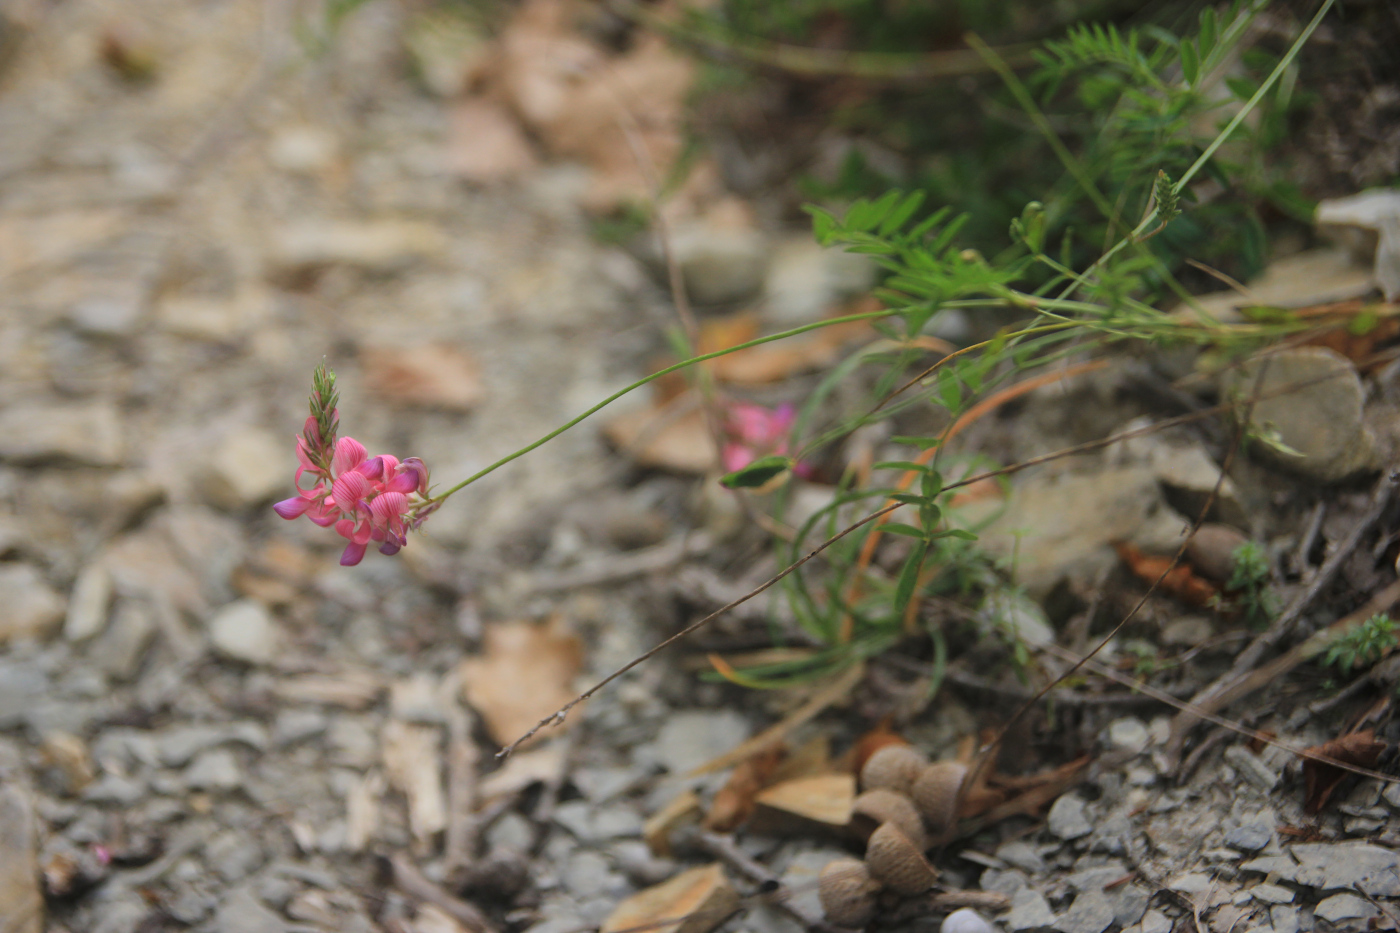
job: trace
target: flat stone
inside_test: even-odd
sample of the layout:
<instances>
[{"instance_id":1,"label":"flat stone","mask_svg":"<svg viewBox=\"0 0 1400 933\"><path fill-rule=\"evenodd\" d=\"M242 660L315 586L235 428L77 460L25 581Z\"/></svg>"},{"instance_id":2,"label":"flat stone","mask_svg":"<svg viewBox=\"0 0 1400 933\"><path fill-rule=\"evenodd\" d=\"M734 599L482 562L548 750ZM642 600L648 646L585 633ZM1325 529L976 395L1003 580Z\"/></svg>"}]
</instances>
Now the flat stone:
<instances>
[{"instance_id":1,"label":"flat stone","mask_svg":"<svg viewBox=\"0 0 1400 933\"><path fill-rule=\"evenodd\" d=\"M113 590L112 579L106 568L99 564L91 564L79 574L70 597L63 632L64 638L71 642L83 641L100 633L107 624Z\"/></svg>"},{"instance_id":2,"label":"flat stone","mask_svg":"<svg viewBox=\"0 0 1400 933\"><path fill-rule=\"evenodd\" d=\"M839 302L865 292L873 283L876 267L869 256L821 246L809 235L787 237L776 245L764 282L764 316L772 325L790 327L817 320Z\"/></svg>"},{"instance_id":3,"label":"flat stone","mask_svg":"<svg viewBox=\"0 0 1400 933\"><path fill-rule=\"evenodd\" d=\"M0 459L23 464L63 462L94 466L115 466L121 464L123 452L122 422L116 408L109 403L57 404L17 403L0 409Z\"/></svg>"},{"instance_id":4,"label":"flat stone","mask_svg":"<svg viewBox=\"0 0 1400 933\"><path fill-rule=\"evenodd\" d=\"M40 875L36 821L28 798L20 788L11 784L0 788L0 917L5 921L4 930L8 933L44 933L45 906L40 886Z\"/></svg>"},{"instance_id":5,"label":"flat stone","mask_svg":"<svg viewBox=\"0 0 1400 933\"><path fill-rule=\"evenodd\" d=\"M1013 636L1029 647L1042 647L1055 641L1055 633L1040 605L1033 600L1017 592L1005 590L991 590L977 611L977 620L987 632L1004 636Z\"/></svg>"},{"instance_id":6,"label":"flat stone","mask_svg":"<svg viewBox=\"0 0 1400 933\"><path fill-rule=\"evenodd\" d=\"M204 468L200 489L207 500L218 507L231 511L247 509L270 501L279 494L290 490L289 455L292 449L287 440L265 429L254 426L241 426L230 431L217 442Z\"/></svg>"},{"instance_id":7,"label":"flat stone","mask_svg":"<svg viewBox=\"0 0 1400 933\"><path fill-rule=\"evenodd\" d=\"M279 746L292 745L324 733L328 726L328 718L318 710L281 710L277 715L272 731L272 742Z\"/></svg>"},{"instance_id":8,"label":"flat stone","mask_svg":"<svg viewBox=\"0 0 1400 933\"><path fill-rule=\"evenodd\" d=\"M1282 886L1266 883L1261 883L1249 889L1248 893L1255 899L1270 904L1284 904L1291 903L1295 896L1293 891Z\"/></svg>"},{"instance_id":9,"label":"flat stone","mask_svg":"<svg viewBox=\"0 0 1400 933\"><path fill-rule=\"evenodd\" d=\"M1115 918L1114 906L1104 892L1097 888L1089 888L1079 894L1069 908L1054 924L1055 928L1065 933L1101 933L1113 923Z\"/></svg>"},{"instance_id":10,"label":"flat stone","mask_svg":"<svg viewBox=\"0 0 1400 933\"><path fill-rule=\"evenodd\" d=\"M1400 897L1400 853L1375 845L1359 842L1333 843L1305 843L1292 846L1290 850L1299 863L1293 878L1297 883L1320 889L1360 889L1374 897Z\"/></svg>"},{"instance_id":11,"label":"flat stone","mask_svg":"<svg viewBox=\"0 0 1400 933\"><path fill-rule=\"evenodd\" d=\"M0 729L12 728L22 722L33 705L50 691L50 680L44 672L15 659L0 658Z\"/></svg>"},{"instance_id":12,"label":"flat stone","mask_svg":"<svg viewBox=\"0 0 1400 933\"><path fill-rule=\"evenodd\" d=\"M1004 917L1004 924L1014 933L1048 930L1057 928L1056 916L1043 895L1032 888L1026 887L1017 891L1012 897L1011 911Z\"/></svg>"},{"instance_id":13,"label":"flat stone","mask_svg":"<svg viewBox=\"0 0 1400 933\"><path fill-rule=\"evenodd\" d=\"M288 928L286 922L262 904L251 891L241 887L229 894L220 905L214 921L214 928L217 933L284 933Z\"/></svg>"},{"instance_id":14,"label":"flat stone","mask_svg":"<svg viewBox=\"0 0 1400 933\"><path fill-rule=\"evenodd\" d=\"M256 870L265 860L265 855L260 845L244 833L235 831L227 831L215 837L205 847L205 858L210 867L227 883L236 883Z\"/></svg>"},{"instance_id":15,"label":"flat stone","mask_svg":"<svg viewBox=\"0 0 1400 933\"><path fill-rule=\"evenodd\" d=\"M0 615L0 645L18 638L44 639L55 631L65 615L65 600L45 582L38 570L29 564L19 563L0 564L0 605L6 608Z\"/></svg>"},{"instance_id":16,"label":"flat stone","mask_svg":"<svg viewBox=\"0 0 1400 933\"><path fill-rule=\"evenodd\" d=\"M1049 811L1047 819L1049 831L1058 838L1065 840L1079 838L1092 832L1093 826L1087 818L1084 800L1074 794L1066 794L1058 798Z\"/></svg>"},{"instance_id":17,"label":"flat stone","mask_svg":"<svg viewBox=\"0 0 1400 933\"><path fill-rule=\"evenodd\" d=\"M1270 917L1271 925L1275 933L1298 933L1300 926L1298 909L1281 905L1277 905L1270 908Z\"/></svg>"},{"instance_id":18,"label":"flat stone","mask_svg":"<svg viewBox=\"0 0 1400 933\"><path fill-rule=\"evenodd\" d=\"M732 222L718 222L708 219L682 224L672 233L671 246L689 295L698 304L717 304L741 300L757 294L763 285L768 261L768 244L763 234L746 219L735 217Z\"/></svg>"},{"instance_id":19,"label":"flat stone","mask_svg":"<svg viewBox=\"0 0 1400 933\"><path fill-rule=\"evenodd\" d=\"M1229 377L1227 392L1247 396L1257 391L1261 397L1253 406L1250 423L1260 431L1275 432L1292 454L1262 443L1251 444L1250 452L1320 482L1336 482L1380 466L1375 438L1363 422L1364 391L1358 373L1350 361L1332 350L1315 347L1285 349L1244 363Z\"/></svg>"},{"instance_id":20,"label":"flat stone","mask_svg":"<svg viewBox=\"0 0 1400 933\"><path fill-rule=\"evenodd\" d=\"M236 789L243 783L243 777L236 758L228 749L216 748L201 753L186 770L183 777L186 787L196 790L215 790L224 791Z\"/></svg>"},{"instance_id":21,"label":"flat stone","mask_svg":"<svg viewBox=\"0 0 1400 933\"><path fill-rule=\"evenodd\" d=\"M117 774L106 774L85 788L82 795L84 800L92 803L116 805L125 807L136 803L147 797L148 789L145 781Z\"/></svg>"},{"instance_id":22,"label":"flat stone","mask_svg":"<svg viewBox=\"0 0 1400 933\"><path fill-rule=\"evenodd\" d=\"M1178 875L1167 881L1166 887L1171 890L1186 894L1202 894L1210 890L1214 884L1211 875L1201 872L1191 872Z\"/></svg>"},{"instance_id":23,"label":"flat stone","mask_svg":"<svg viewBox=\"0 0 1400 933\"><path fill-rule=\"evenodd\" d=\"M266 730L260 724L248 721L229 724L176 726L166 729L156 737L156 749L162 763L168 767L182 767L201 752L228 742L240 742L257 749L264 749L268 743Z\"/></svg>"},{"instance_id":24,"label":"flat stone","mask_svg":"<svg viewBox=\"0 0 1400 933\"><path fill-rule=\"evenodd\" d=\"M676 713L667 718L654 742L638 750L638 758L647 760L676 773L684 773L733 749L749 737L753 727L747 718L732 710L691 710Z\"/></svg>"},{"instance_id":25,"label":"flat stone","mask_svg":"<svg viewBox=\"0 0 1400 933\"><path fill-rule=\"evenodd\" d=\"M1267 823L1260 821L1252 821L1225 831L1225 844L1237 850L1245 852L1256 852L1266 848L1273 836L1273 827Z\"/></svg>"},{"instance_id":26,"label":"flat stone","mask_svg":"<svg viewBox=\"0 0 1400 933\"><path fill-rule=\"evenodd\" d=\"M136 332L146 311L146 295L140 289L126 289L121 294L106 296L93 296L79 301L72 307L67 315L68 324L77 332L89 336L105 338L120 338L130 336Z\"/></svg>"},{"instance_id":27,"label":"flat stone","mask_svg":"<svg viewBox=\"0 0 1400 933\"><path fill-rule=\"evenodd\" d=\"M104 631L89 643L88 655L99 668L114 680L125 682L136 676L156 630L156 621L152 611L143 601L119 599L111 615L111 620Z\"/></svg>"},{"instance_id":28,"label":"flat stone","mask_svg":"<svg viewBox=\"0 0 1400 933\"><path fill-rule=\"evenodd\" d=\"M1114 920L1121 927L1127 927L1141 921L1153 896L1153 892L1147 891L1135 884L1131 883L1120 886L1112 894L1111 899L1114 905Z\"/></svg>"},{"instance_id":29,"label":"flat stone","mask_svg":"<svg viewBox=\"0 0 1400 933\"><path fill-rule=\"evenodd\" d=\"M1350 919L1367 919L1378 916L1379 912L1371 903L1358 895L1347 893L1340 893L1327 898L1318 903L1314 911L1315 916L1333 923Z\"/></svg>"},{"instance_id":30,"label":"flat stone","mask_svg":"<svg viewBox=\"0 0 1400 933\"><path fill-rule=\"evenodd\" d=\"M1280 779L1278 774L1271 769L1253 753L1243 746L1235 745L1226 749L1223 755L1225 761L1237 769L1245 780L1259 789L1267 792L1276 787Z\"/></svg>"},{"instance_id":31,"label":"flat stone","mask_svg":"<svg viewBox=\"0 0 1400 933\"><path fill-rule=\"evenodd\" d=\"M275 270L288 276L332 265L345 265L382 273L399 271L415 262L441 255L447 249L447 237L439 226L416 221L394 220L348 222L321 220L297 222L281 226L270 238L269 258Z\"/></svg>"},{"instance_id":32,"label":"flat stone","mask_svg":"<svg viewBox=\"0 0 1400 933\"><path fill-rule=\"evenodd\" d=\"M1013 840L998 847L996 851L996 857L1009 864L1032 874L1046 871L1048 866L1037 850L1028 843L1022 840Z\"/></svg>"},{"instance_id":33,"label":"flat stone","mask_svg":"<svg viewBox=\"0 0 1400 933\"><path fill-rule=\"evenodd\" d=\"M1147 748L1150 738L1146 725L1140 720L1134 717L1124 717L1110 723L1107 732L1107 743L1112 749L1138 755Z\"/></svg>"},{"instance_id":34,"label":"flat stone","mask_svg":"<svg viewBox=\"0 0 1400 933\"><path fill-rule=\"evenodd\" d=\"M946 917L940 927L940 933L996 933L995 928L977 912L969 908L964 908L953 912Z\"/></svg>"},{"instance_id":35,"label":"flat stone","mask_svg":"<svg viewBox=\"0 0 1400 933\"><path fill-rule=\"evenodd\" d=\"M210 638L215 648L227 657L250 664L263 665L270 663L278 654L281 644L280 632L271 616L262 604L252 599L242 599L225 606L218 611L209 623Z\"/></svg>"},{"instance_id":36,"label":"flat stone","mask_svg":"<svg viewBox=\"0 0 1400 933\"><path fill-rule=\"evenodd\" d=\"M1170 918L1160 911L1154 909L1146 911L1139 922L1141 933L1171 933L1173 924Z\"/></svg>"}]
</instances>

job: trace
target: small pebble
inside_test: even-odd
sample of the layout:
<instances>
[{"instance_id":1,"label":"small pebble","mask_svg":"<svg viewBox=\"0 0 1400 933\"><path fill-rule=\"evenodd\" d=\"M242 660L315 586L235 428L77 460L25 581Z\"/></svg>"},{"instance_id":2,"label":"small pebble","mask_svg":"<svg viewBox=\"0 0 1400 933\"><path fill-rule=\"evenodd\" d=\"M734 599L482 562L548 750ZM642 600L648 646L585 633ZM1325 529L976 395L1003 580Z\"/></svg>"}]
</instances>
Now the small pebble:
<instances>
[{"instance_id":1,"label":"small pebble","mask_svg":"<svg viewBox=\"0 0 1400 933\"><path fill-rule=\"evenodd\" d=\"M994 933L993 927L974 910L967 908L962 908L948 915L941 924L940 933Z\"/></svg>"},{"instance_id":2,"label":"small pebble","mask_svg":"<svg viewBox=\"0 0 1400 933\"><path fill-rule=\"evenodd\" d=\"M1242 746L1236 745L1225 749L1224 759L1239 771L1244 779L1262 791L1270 791L1279 783L1279 775L1262 762L1257 756Z\"/></svg>"},{"instance_id":3,"label":"small pebble","mask_svg":"<svg viewBox=\"0 0 1400 933\"><path fill-rule=\"evenodd\" d=\"M1138 755L1147 748L1150 738L1147 728L1140 720L1134 717L1125 717L1110 723L1107 732L1107 743L1112 749Z\"/></svg>"},{"instance_id":4,"label":"small pebble","mask_svg":"<svg viewBox=\"0 0 1400 933\"><path fill-rule=\"evenodd\" d=\"M1315 916L1333 923L1349 919L1367 919L1378 915L1376 908L1366 900L1356 894L1340 893L1322 900L1316 907L1314 912Z\"/></svg>"},{"instance_id":5,"label":"small pebble","mask_svg":"<svg viewBox=\"0 0 1400 933\"><path fill-rule=\"evenodd\" d=\"M1048 828L1052 835L1064 840L1070 840L1087 835L1094 830L1085 813L1085 800L1073 794L1065 794L1055 801L1048 814Z\"/></svg>"},{"instance_id":6,"label":"small pebble","mask_svg":"<svg viewBox=\"0 0 1400 933\"><path fill-rule=\"evenodd\" d=\"M1227 831L1225 835L1225 844L1237 850L1245 852L1255 852L1263 849L1268 845L1273 835L1272 829L1269 825L1262 822L1250 822Z\"/></svg>"}]
</instances>

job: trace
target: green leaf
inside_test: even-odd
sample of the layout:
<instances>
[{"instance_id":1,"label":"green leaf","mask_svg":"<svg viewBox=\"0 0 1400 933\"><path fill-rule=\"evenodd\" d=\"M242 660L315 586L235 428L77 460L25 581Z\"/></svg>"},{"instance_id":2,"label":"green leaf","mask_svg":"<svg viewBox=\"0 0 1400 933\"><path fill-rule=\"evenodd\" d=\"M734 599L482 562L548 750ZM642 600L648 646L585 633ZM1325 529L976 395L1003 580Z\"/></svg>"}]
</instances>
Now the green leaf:
<instances>
[{"instance_id":1,"label":"green leaf","mask_svg":"<svg viewBox=\"0 0 1400 933\"><path fill-rule=\"evenodd\" d=\"M876 526L875 531L886 533L906 536L922 540L926 537L924 532L920 529L904 523L887 523Z\"/></svg>"},{"instance_id":2,"label":"green leaf","mask_svg":"<svg viewBox=\"0 0 1400 933\"><path fill-rule=\"evenodd\" d=\"M936 437L895 435L890 438L892 442L898 444L905 444L918 447L922 450L926 450L938 446L941 440Z\"/></svg>"},{"instance_id":3,"label":"green leaf","mask_svg":"<svg viewBox=\"0 0 1400 933\"><path fill-rule=\"evenodd\" d=\"M913 595L927 549L927 544L921 541L914 549L905 563L896 586L894 605L896 616L902 616L904 611Z\"/></svg>"},{"instance_id":4,"label":"green leaf","mask_svg":"<svg viewBox=\"0 0 1400 933\"><path fill-rule=\"evenodd\" d=\"M972 541L977 541L979 536L969 531L961 529L948 529L932 535L933 538L953 538Z\"/></svg>"},{"instance_id":5,"label":"green leaf","mask_svg":"<svg viewBox=\"0 0 1400 933\"><path fill-rule=\"evenodd\" d=\"M889 236L903 226L921 205L926 195L921 191L913 191L903 201L897 204L881 224L877 232L881 236Z\"/></svg>"},{"instance_id":6,"label":"green leaf","mask_svg":"<svg viewBox=\"0 0 1400 933\"><path fill-rule=\"evenodd\" d=\"M946 407L951 411L957 411L962 402L962 390L954 373L946 368L939 371L938 378L938 388L940 397Z\"/></svg>"},{"instance_id":7,"label":"green leaf","mask_svg":"<svg viewBox=\"0 0 1400 933\"><path fill-rule=\"evenodd\" d=\"M1215 48L1218 36L1218 22L1214 9L1209 7L1202 12L1200 19L1200 30L1198 38L1199 49L1202 59L1208 59Z\"/></svg>"},{"instance_id":8,"label":"green leaf","mask_svg":"<svg viewBox=\"0 0 1400 933\"><path fill-rule=\"evenodd\" d=\"M784 456L771 455L756 460L744 467L725 476L720 479L721 484L731 489L754 488L762 486L774 478L791 469L793 465L792 459Z\"/></svg>"},{"instance_id":9,"label":"green leaf","mask_svg":"<svg viewBox=\"0 0 1400 933\"><path fill-rule=\"evenodd\" d=\"M926 473L930 472L932 468L926 464L921 464L910 461L885 461L874 464L872 470L889 469L907 471L916 471L920 473Z\"/></svg>"},{"instance_id":10,"label":"green leaf","mask_svg":"<svg viewBox=\"0 0 1400 933\"><path fill-rule=\"evenodd\" d=\"M891 500L899 502L903 504L921 507L924 505L926 500L922 497L907 493L896 493L889 496Z\"/></svg>"}]
</instances>

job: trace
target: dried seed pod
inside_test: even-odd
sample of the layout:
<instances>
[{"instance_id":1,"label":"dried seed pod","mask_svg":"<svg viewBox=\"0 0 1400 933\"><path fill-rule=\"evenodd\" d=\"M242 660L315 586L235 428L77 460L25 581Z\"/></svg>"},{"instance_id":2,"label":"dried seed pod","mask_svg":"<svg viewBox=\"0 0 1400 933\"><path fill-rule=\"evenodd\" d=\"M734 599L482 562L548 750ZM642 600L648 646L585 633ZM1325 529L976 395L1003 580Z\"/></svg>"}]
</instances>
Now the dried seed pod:
<instances>
[{"instance_id":1,"label":"dried seed pod","mask_svg":"<svg viewBox=\"0 0 1400 933\"><path fill-rule=\"evenodd\" d=\"M866 863L872 876L896 893L907 895L915 895L927 891L936 880L937 873L926 860L917 845L894 824L887 822L878 827L869 839L866 852Z\"/></svg>"},{"instance_id":2,"label":"dried seed pod","mask_svg":"<svg viewBox=\"0 0 1400 933\"><path fill-rule=\"evenodd\" d=\"M910 797L884 787L866 791L855 798L852 808L851 827L862 839L867 839L880 824L892 822L922 850L924 846L924 828L919 812Z\"/></svg>"},{"instance_id":3,"label":"dried seed pod","mask_svg":"<svg viewBox=\"0 0 1400 933\"><path fill-rule=\"evenodd\" d=\"M841 858L828 863L819 874L818 891L819 899L827 920L838 926L854 928L864 927L873 918L876 907L876 896L881 888L880 882L874 881L865 863L852 858Z\"/></svg>"},{"instance_id":4,"label":"dried seed pod","mask_svg":"<svg viewBox=\"0 0 1400 933\"><path fill-rule=\"evenodd\" d=\"M941 761L930 765L923 770L913 785L910 795L916 806L923 815L927 826L933 835L938 836L952 828L957 816L956 811L959 791L967 774L967 766L953 761Z\"/></svg>"},{"instance_id":5,"label":"dried seed pod","mask_svg":"<svg viewBox=\"0 0 1400 933\"><path fill-rule=\"evenodd\" d=\"M927 757L910 746L901 744L882 747L872 754L861 769L860 778L862 790L884 788L908 794L919 774L928 764Z\"/></svg>"}]
</instances>

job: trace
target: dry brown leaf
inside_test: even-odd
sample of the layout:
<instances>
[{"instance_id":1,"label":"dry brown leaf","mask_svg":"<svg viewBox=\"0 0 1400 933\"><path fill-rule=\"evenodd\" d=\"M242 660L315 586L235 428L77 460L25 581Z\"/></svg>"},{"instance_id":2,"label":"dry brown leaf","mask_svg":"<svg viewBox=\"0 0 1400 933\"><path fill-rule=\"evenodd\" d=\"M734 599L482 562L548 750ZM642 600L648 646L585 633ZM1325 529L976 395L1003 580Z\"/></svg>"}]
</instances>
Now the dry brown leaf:
<instances>
[{"instance_id":1,"label":"dry brown leaf","mask_svg":"<svg viewBox=\"0 0 1400 933\"><path fill-rule=\"evenodd\" d=\"M555 743L531 750L515 753L508 757L502 767L482 778L478 786L478 795L483 803L497 797L517 792L537 783L548 783L558 779L562 774L566 761L565 750L560 744Z\"/></svg>"},{"instance_id":2,"label":"dry brown leaf","mask_svg":"<svg viewBox=\"0 0 1400 933\"><path fill-rule=\"evenodd\" d=\"M624 412L608 420L603 427L604 435L627 456L639 465L683 473L702 475L714 468L718 460L718 454L697 398L690 393L669 403Z\"/></svg>"},{"instance_id":3,"label":"dry brown leaf","mask_svg":"<svg viewBox=\"0 0 1400 933\"><path fill-rule=\"evenodd\" d=\"M830 827L844 826L849 822L856 793L856 778L851 773L831 773L798 778L770 786L756 796L756 805Z\"/></svg>"},{"instance_id":4,"label":"dry brown leaf","mask_svg":"<svg viewBox=\"0 0 1400 933\"><path fill-rule=\"evenodd\" d=\"M582 663L582 642L556 617L543 624L522 621L498 623L488 626L483 639L483 655L462 661L461 677L465 699L482 717L492 738L503 745L515 740L540 721L573 699L571 685Z\"/></svg>"},{"instance_id":5,"label":"dry brown leaf","mask_svg":"<svg viewBox=\"0 0 1400 933\"><path fill-rule=\"evenodd\" d=\"M738 897L719 862L707 866L691 869L659 885L645 889L621 902L603 924L599 933L616 933L643 929L659 933L707 933L728 918L738 906Z\"/></svg>"},{"instance_id":6,"label":"dry brown leaf","mask_svg":"<svg viewBox=\"0 0 1400 933\"><path fill-rule=\"evenodd\" d=\"M735 767L725 784L715 795L703 822L704 828L718 832L728 832L743 824L754 809L757 794L765 787L786 754L786 746L778 745L760 752Z\"/></svg>"},{"instance_id":7,"label":"dry brown leaf","mask_svg":"<svg viewBox=\"0 0 1400 933\"><path fill-rule=\"evenodd\" d=\"M1346 764L1369 769L1374 768L1386 746L1385 742L1376 740L1373 730L1365 730L1340 737L1325 743L1305 749L1307 753L1324 756ZM1305 784L1305 811L1315 815L1324 808L1334 791L1350 773L1341 767L1305 757L1302 768Z\"/></svg>"},{"instance_id":8,"label":"dry brown leaf","mask_svg":"<svg viewBox=\"0 0 1400 933\"><path fill-rule=\"evenodd\" d=\"M832 761L829 736L819 733L788 753L770 777L770 784L813 775L843 770L838 763Z\"/></svg>"},{"instance_id":9,"label":"dry brown leaf","mask_svg":"<svg viewBox=\"0 0 1400 933\"><path fill-rule=\"evenodd\" d=\"M429 344L413 347L380 347L366 348L361 356L369 389L387 400L396 403L461 411L467 411L480 400L483 390L479 369L474 359L461 348L445 344Z\"/></svg>"},{"instance_id":10,"label":"dry brown leaf","mask_svg":"<svg viewBox=\"0 0 1400 933\"><path fill-rule=\"evenodd\" d=\"M1114 545L1119 556L1138 579L1150 585L1162 579L1158 589L1189 605L1200 607L1210 605L1219 597L1219 591L1215 585L1194 573L1190 567L1184 564L1173 566L1170 558L1145 554L1134 545L1119 541Z\"/></svg>"},{"instance_id":11,"label":"dry brown leaf","mask_svg":"<svg viewBox=\"0 0 1400 933\"><path fill-rule=\"evenodd\" d=\"M391 784L408 799L410 829L420 843L428 844L432 836L446 827L446 799L442 781L442 759L437 728L392 720L385 724L381 734L381 753L385 772Z\"/></svg>"},{"instance_id":12,"label":"dry brown leaf","mask_svg":"<svg viewBox=\"0 0 1400 933\"><path fill-rule=\"evenodd\" d=\"M538 161L529 141L507 109L497 102L479 96L458 101L450 110L450 132L448 170L469 182L484 184L513 180L536 168Z\"/></svg>"},{"instance_id":13,"label":"dry brown leaf","mask_svg":"<svg viewBox=\"0 0 1400 933\"><path fill-rule=\"evenodd\" d=\"M1400 338L1400 306L1389 303L1352 300L1296 310L1295 314L1301 318L1338 319L1338 323L1330 329L1305 341L1305 345L1326 347L1350 359L1364 372L1368 372L1389 361L1375 359L1381 347Z\"/></svg>"}]
</instances>

